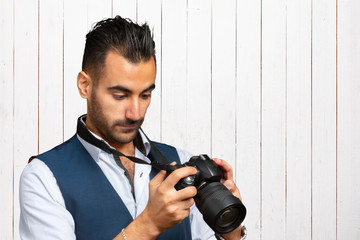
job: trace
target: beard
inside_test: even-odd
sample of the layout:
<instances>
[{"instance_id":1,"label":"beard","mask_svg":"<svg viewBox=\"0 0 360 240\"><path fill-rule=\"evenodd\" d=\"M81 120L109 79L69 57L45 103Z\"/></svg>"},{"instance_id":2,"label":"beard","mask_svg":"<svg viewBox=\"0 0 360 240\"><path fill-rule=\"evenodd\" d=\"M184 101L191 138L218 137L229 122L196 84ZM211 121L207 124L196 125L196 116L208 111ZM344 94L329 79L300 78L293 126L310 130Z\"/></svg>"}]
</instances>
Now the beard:
<instances>
[{"instance_id":1,"label":"beard","mask_svg":"<svg viewBox=\"0 0 360 240\"><path fill-rule=\"evenodd\" d=\"M96 98L95 92L93 92L91 98L91 103L89 104L88 115L87 117L89 118L99 134L101 138L102 138L110 144L114 143L117 144L126 144L132 142L135 138L145 118L141 118L137 120L127 119L118 119L111 122L103 111L103 110ZM126 126L131 126L131 128L123 128Z\"/></svg>"}]
</instances>

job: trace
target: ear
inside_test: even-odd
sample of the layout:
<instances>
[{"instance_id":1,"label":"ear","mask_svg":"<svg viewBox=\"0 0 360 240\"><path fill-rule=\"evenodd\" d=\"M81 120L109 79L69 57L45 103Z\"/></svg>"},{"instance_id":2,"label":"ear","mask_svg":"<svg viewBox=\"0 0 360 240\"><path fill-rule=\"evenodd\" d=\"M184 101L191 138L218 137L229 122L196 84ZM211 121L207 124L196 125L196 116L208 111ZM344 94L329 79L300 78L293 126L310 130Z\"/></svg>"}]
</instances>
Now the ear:
<instances>
[{"instance_id":1,"label":"ear","mask_svg":"<svg viewBox=\"0 0 360 240\"><path fill-rule=\"evenodd\" d=\"M82 98L87 99L90 97L92 84L91 77L86 72L82 71L78 73L77 80L77 84L79 93Z\"/></svg>"}]
</instances>

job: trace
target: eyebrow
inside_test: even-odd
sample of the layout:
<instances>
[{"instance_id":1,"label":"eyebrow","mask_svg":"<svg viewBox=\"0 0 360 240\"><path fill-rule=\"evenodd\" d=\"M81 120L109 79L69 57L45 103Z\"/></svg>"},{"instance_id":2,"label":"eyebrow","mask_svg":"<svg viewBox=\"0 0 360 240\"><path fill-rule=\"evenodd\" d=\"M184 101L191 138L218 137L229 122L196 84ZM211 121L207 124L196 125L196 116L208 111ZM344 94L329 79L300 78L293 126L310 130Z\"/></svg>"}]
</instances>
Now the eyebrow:
<instances>
[{"instance_id":1,"label":"eyebrow","mask_svg":"<svg viewBox=\"0 0 360 240\"><path fill-rule=\"evenodd\" d=\"M129 89L119 85L117 85L115 86L110 87L107 89L111 91L115 90L124 92L128 93L132 93L133 92ZM154 88L155 90L155 84L151 84L150 86L145 89L140 93L142 93L153 90Z\"/></svg>"}]
</instances>

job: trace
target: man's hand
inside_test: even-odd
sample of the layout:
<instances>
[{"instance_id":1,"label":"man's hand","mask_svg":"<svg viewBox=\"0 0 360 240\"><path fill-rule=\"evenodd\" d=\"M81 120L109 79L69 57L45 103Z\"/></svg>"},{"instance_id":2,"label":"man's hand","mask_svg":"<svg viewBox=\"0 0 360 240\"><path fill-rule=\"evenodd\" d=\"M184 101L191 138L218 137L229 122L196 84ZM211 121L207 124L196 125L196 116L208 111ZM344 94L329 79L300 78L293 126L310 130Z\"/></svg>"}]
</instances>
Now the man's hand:
<instances>
[{"instance_id":1,"label":"man's hand","mask_svg":"<svg viewBox=\"0 0 360 240\"><path fill-rule=\"evenodd\" d=\"M230 164L224 160L215 158L213 158L213 160L221 169L223 174L223 178L221 179L221 183L225 185L233 195L242 200L239 189L237 187L234 181L233 176L233 170Z\"/></svg>"},{"instance_id":2,"label":"man's hand","mask_svg":"<svg viewBox=\"0 0 360 240\"><path fill-rule=\"evenodd\" d=\"M149 216L155 224L159 232L160 233L178 224L190 214L190 207L195 203L193 198L197 193L196 187L187 187L178 191L174 187L181 179L190 175L196 174L196 169L192 167L184 167L178 169L173 172L165 179L166 172L162 171L150 181L149 188L149 200L146 209L144 210L145 214Z\"/></svg>"},{"instance_id":3,"label":"man's hand","mask_svg":"<svg viewBox=\"0 0 360 240\"><path fill-rule=\"evenodd\" d=\"M221 169L223 174L223 178L221 179L221 183L223 183L229 190L233 195L241 200L242 200L239 189L237 187L234 181L233 176L233 170L230 164L224 160L215 158L213 158L213 160ZM232 239L236 240L241 239L242 234L241 236L242 231L241 228L241 224L238 228L231 232L226 234L222 234L222 237L228 240Z\"/></svg>"},{"instance_id":4,"label":"man's hand","mask_svg":"<svg viewBox=\"0 0 360 240\"><path fill-rule=\"evenodd\" d=\"M196 169L192 167L185 167L174 170L167 178L165 170L160 172L149 182L149 198L147 206L144 210L125 230L126 235L128 239L139 239L154 239L163 232L168 229L173 227L179 223L190 214L190 207L195 203L193 198L197 193L197 189L192 186L177 191L174 187L179 180L190 175L196 174ZM119 235L117 239L122 239Z\"/></svg>"}]
</instances>

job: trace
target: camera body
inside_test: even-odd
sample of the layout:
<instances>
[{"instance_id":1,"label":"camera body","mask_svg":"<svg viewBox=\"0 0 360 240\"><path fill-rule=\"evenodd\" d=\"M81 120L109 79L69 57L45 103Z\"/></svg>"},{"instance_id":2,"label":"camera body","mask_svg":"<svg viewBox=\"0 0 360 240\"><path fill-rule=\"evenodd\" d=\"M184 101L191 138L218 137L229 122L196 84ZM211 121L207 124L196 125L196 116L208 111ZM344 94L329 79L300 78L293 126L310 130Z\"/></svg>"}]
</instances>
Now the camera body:
<instances>
[{"instance_id":1,"label":"camera body","mask_svg":"<svg viewBox=\"0 0 360 240\"><path fill-rule=\"evenodd\" d=\"M204 154L198 156L194 156L186 163L179 165L168 165L167 175L171 174L175 170L186 166L190 166L197 169L197 173L181 179L175 186L176 191L189 186L195 186L198 192L194 199L197 207L202 214L205 221L216 233L222 234L230 232L239 227L241 223L244 219L246 214L246 209L242 202L231 193L220 181L222 177L222 171L211 158Z\"/></svg>"},{"instance_id":2,"label":"camera body","mask_svg":"<svg viewBox=\"0 0 360 240\"><path fill-rule=\"evenodd\" d=\"M204 184L208 182L219 182L222 177L222 171L208 156L204 154L205 155L194 156L187 162L183 164L179 165L168 165L169 168L167 172L168 175L175 170L182 167L189 166L193 167L197 169L197 173L195 175L191 175L182 179L175 185L175 189L179 190L189 186L194 186L198 189Z\"/></svg>"}]
</instances>

